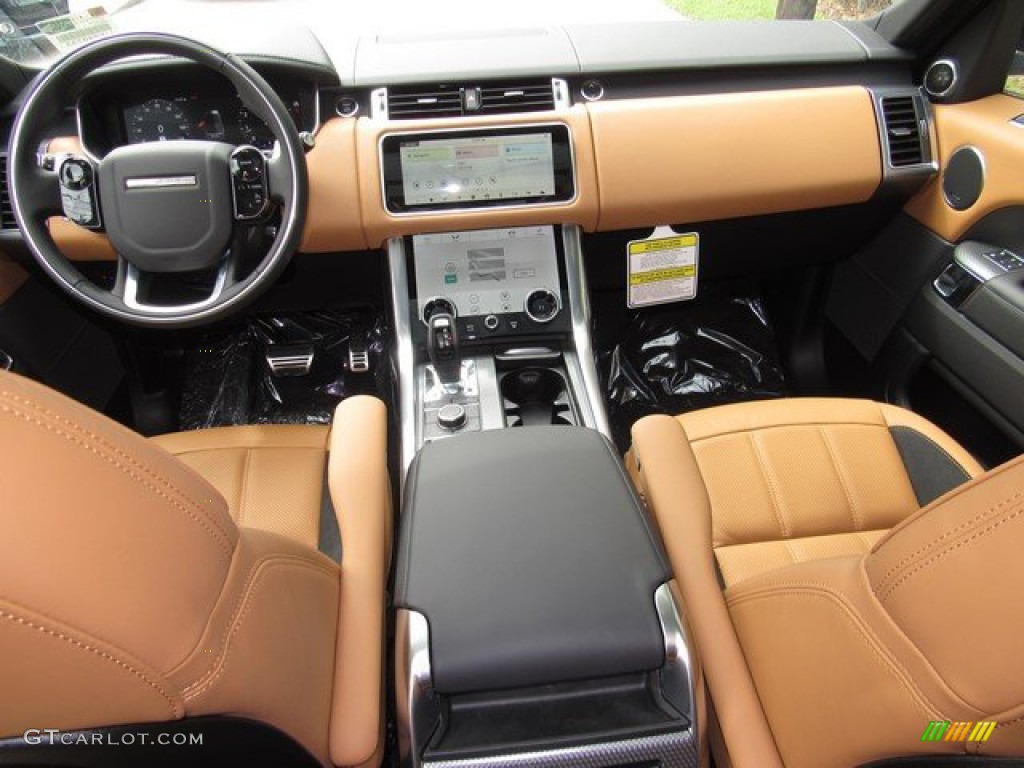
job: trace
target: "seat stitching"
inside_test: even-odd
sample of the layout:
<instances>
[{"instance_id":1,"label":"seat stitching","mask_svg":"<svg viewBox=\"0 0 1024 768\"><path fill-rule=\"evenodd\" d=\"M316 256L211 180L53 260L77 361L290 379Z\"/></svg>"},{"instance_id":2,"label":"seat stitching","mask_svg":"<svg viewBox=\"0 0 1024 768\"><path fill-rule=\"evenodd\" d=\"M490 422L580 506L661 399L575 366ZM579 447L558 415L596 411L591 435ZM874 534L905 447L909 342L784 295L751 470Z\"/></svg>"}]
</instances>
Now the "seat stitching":
<instances>
[{"instance_id":1,"label":"seat stitching","mask_svg":"<svg viewBox=\"0 0 1024 768\"><path fill-rule=\"evenodd\" d=\"M934 539L923 545L912 553L904 557L898 562L887 570L879 584L879 589L883 589L886 582L904 566L929 550L937 546L946 539L973 526L992 513L1012 503L1022 496L1022 492L1017 492L1012 496L992 506L970 519L943 533Z\"/></svg>"},{"instance_id":2,"label":"seat stitching","mask_svg":"<svg viewBox=\"0 0 1024 768\"><path fill-rule=\"evenodd\" d=\"M268 555L261 558L251 566L245 582L235 598L230 620L226 624L217 645L219 649L217 655L211 659L210 664L195 680L183 689L183 694L187 699L190 692L210 678L222 658L228 642L228 638L231 628L237 620L254 581L258 578L264 566L268 563L274 562L281 564L293 563L321 569L327 575L334 577L334 573L325 568L293 555ZM187 661L175 668L180 669Z\"/></svg>"},{"instance_id":3,"label":"seat stitching","mask_svg":"<svg viewBox=\"0 0 1024 768\"><path fill-rule=\"evenodd\" d=\"M899 587L918 573L936 563L961 548L972 544L979 539L986 536L1003 525L1024 514L1024 505L982 529L972 534L966 538L954 544L947 545L946 549L933 555L906 572L888 588L884 595L879 598L881 602L886 602ZM1013 498L1017 498L1021 494L1017 493Z\"/></svg>"},{"instance_id":4,"label":"seat stitching","mask_svg":"<svg viewBox=\"0 0 1024 768\"><path fill-rule=\"evenodd\" d=\"M169 694L140 670L105 651L61 632L38 623L16 613L0 608L0 618L10 621L48 635L101 658L106 661L110 662L139 679L152 689L167 702L174 718L180 717L184 714L182 710Z\"/></svg>"},{"instance_id":5,"label":"seat stitching","mask_svg":"<svg viewBox=\"0 0 1024 768\"><path fill-rule=\"evenodd\" d=\"M101 435L80 425L64 416L33 401L6 390L0 390L1 395L15 402L29 407L71 428L75 431L88 437L107 448L114 454L143 473L178 495L209 519L211 523L223 533L227 535L216 520L206 514L204 506L175 484L170 481L160 473L109 441Z\"/></svg>"},{"instance_id":6,"label":"seat stitching","mask_svg":"<svg viewBox=\"0 0 1024 768\"><path fill-rule=\"evenodd\" d=\"M857 426L881 428L888 426L887 422L850 421L846 420L833 422L799 421L777 423L761 426L742 427L709 434L696 438L690 437L687 432L688 439L692 443L701 442L718 438L734 436L744 434L750 434L775 429L798 427L809 428L823 424L831 426Z\"/></svg>"},{"instance_id":7,"label":"seat stitching","mask_svg":"<svg viewBox=\"0 0 1024 768\"><path fill-rule=\"evenodd\" d=\"M194 700L215 685L226 669L234 646L230 643L237 635L256 601L256 595L264 582L264 578L274 567L291 565L302 568L327 577L334 581L337 575L316 564L296 558L289 558L288 560L280 559L268 560L261 569L245 599L245 604L230 630L228 638L228 644L219 660L218 667L213 675L200 685L193 684L182 696L187 701Z\"/></svg>"},{"instance_id":8,"label":"seat stitching","mask_svg":"<svg viewBox=\"0 0 1024 768\"><path fill-rule=\"evenodd\" d=\"M789 538L790 534L790 530L783 517L778 492L773 479L769 472L766 459L763 455L755 434L751 432L748 435L750 443L753 449L763 476L769 491L769 495L772 505L773 512L779 525L780 532L783 538Z\"/></svg>"},{"instance_id":9,"label":"seat stitching","mask_svg":"<svg viewBox=\"0 0 1024 768\"><path fill-rule=\"evenodd\" d=\"M808 597L826 600L836 606L854 629L882 667L899 682L920 710L930 716L941 717L942 713L916 685L912 678L900 664L884 651L877 639L863 626L862 622L844 598L832 589L824 585L802 583L798 585L780 587L776 586L726 599L730 608L760 599L773 597L778 595Z\"/></svg>"},{"instance_id":10,"label":"seat stitching","mask_svg":"<svg viewBox=\"0 0 1024 768\"><path fill-rule=\"evenodd\" d=\"M851 491L844 474L840 466L833 443L831 438L823 425L819 425L818 430L827 450L840 485L847 500L854 531L860 531L863 527L863 520L858 511Z\"/></svg>"},{"instance_id":11,"label":"seat stitching","mask_svg":"<svg viewBox=\"0 0 1024 768\"><path fill-rule=\"evenodd\" d=\"M187 507L132 470L109 455L102 452L95 447L81 440L59 428L44 422L29 414L7 405L0 404L0 410L44 429L86 450L115 467L200 525L217 543L226 558L229 558L232 544L220 529L211 526L206 516L199 517Z\"/></svg>"}]
</instances>

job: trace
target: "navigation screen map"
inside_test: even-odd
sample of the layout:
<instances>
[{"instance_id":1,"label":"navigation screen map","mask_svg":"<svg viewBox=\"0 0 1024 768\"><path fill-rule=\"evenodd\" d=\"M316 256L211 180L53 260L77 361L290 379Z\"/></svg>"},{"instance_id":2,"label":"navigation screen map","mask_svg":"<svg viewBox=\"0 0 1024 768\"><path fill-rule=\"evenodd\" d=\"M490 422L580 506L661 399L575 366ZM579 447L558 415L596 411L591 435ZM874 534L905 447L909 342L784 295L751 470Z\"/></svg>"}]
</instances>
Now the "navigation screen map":
<instances>
[{"instance_id":1,"label":"navigation screen map","mask_svg":"<svg viewBox=\"0 0 1024 768\"><path fill-rule=\"evenodd\" d=\"M401 142L400 155L405 204L409 206L507 199L519 199L550 196L555 193L552 133L542 132L523 135L508 135L473 137L459 137Z\"/></svg>"}]
</instances>

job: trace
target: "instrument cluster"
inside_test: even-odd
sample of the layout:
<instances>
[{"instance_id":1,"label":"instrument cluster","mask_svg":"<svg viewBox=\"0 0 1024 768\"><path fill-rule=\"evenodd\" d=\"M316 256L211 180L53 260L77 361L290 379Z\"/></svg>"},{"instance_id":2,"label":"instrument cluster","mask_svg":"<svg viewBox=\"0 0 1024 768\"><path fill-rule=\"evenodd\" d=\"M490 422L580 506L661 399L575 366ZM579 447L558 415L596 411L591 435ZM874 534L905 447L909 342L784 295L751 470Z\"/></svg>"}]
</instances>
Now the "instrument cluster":
<instances>
[{"instance_id":1,"label":"instrument cluster","mask_svg":"<svg viewBox=\"0 0 1024 768\"><path fill-rule=\"evenodd\" d=\"M130 78L124 73L113 73L94 86L79 103L80 130L84 143L99 156L119 146L152 142L190 140L221 141L235 145L251 145L264 150L273 149L273 135L262 119L248 109L228 82L200 70L170 68ZM290 112L297 131L314 131L318 119L316 83L292 76L278 76L267 78Z\"/></svg>"}]
</instances>

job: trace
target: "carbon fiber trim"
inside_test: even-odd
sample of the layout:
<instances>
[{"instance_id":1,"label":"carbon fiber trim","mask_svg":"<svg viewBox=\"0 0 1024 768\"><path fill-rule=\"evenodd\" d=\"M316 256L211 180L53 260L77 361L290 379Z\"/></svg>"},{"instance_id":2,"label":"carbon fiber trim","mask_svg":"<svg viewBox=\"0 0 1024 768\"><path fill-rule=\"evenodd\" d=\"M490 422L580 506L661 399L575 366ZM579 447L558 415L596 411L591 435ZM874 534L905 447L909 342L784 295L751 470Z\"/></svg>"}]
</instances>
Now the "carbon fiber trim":
<instances>
[{"instance_id":1,"label":"carbon fiber trim","mask_svg":"<svg viewBox=\"0 0 1024 768\"><path fill-rule=\"evenodd\" d=\"M422 762L423 768L607 768L638 763L655 762L663 768L698 768L699 762L698 748L692 727L684 730L642 737L582 746L529 752L513 753L489 757Z\"/></svg>"}]
</instances>

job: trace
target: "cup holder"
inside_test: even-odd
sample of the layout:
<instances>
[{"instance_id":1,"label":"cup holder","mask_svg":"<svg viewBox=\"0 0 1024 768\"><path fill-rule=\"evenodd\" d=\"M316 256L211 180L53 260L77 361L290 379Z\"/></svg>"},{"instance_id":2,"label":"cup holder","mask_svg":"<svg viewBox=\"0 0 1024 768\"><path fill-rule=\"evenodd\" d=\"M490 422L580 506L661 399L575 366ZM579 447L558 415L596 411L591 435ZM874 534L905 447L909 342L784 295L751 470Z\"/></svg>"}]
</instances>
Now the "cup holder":
<instances>
[{"instance_id":1,"label":"cup holder","mask_svg":"<svg viewBox=\"0 0 1024 768\"><path fill-rule=\"evenodd\" d=\"M552 369L531 367L517 370L505 374L501 381L500 388L504 403L508 427L549 425L572 425L576 423L574 418L565 380L561 374Z\"/></svg>"}]
</instances>

